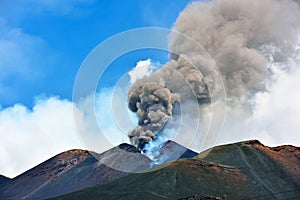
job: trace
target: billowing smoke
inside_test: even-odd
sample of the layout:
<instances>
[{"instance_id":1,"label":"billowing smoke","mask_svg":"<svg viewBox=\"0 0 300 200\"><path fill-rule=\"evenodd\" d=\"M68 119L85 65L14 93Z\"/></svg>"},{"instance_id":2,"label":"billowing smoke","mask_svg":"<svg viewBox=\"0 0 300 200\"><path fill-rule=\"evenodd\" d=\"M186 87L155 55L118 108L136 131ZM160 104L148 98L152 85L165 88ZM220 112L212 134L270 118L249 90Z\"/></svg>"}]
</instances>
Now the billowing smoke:
<instances>
[{"instance_id":1,"label":"billowing smoke","mask_svg":"<svg viewBox=\"0 0 300 200\"><path fill-rule=\"evenodd\" d=\"M289 58L294 50L298 38L299 20L299 8L297 4L292 1L268 0L261 1L257 0L252 1L242 0L218 0L211 3L202 3L196 2L191 4L182 12L175 25L174 29L188 35L202 45L214 59L223 77L226 87L227 95L234 96L240 96L248 92L255 92L261 85L265 79L269 60L270 58L274 62L284 62ZM175 50L184 54L190 51L190 47L174 38L170 44L171 52Z\"/></svg>"},{"instance_id":2,"label":"billowing smoke","mask_svg":"<svg viewBox=\"0 0 300 200\"><path fill-rule=\"evenodd\" d=\"M210 2L194 2L187 6L176 21L173 29L190 37L196 42L192 43L188 42L179 34L171 33L169 47L171 53L169 62L158 71L135 82L128 91L129 109L137 113L139 120L139 125L128 135L133 144L143 150L144 146L164 133L163 129L171 118L181 114L181 112L172 112L175 105L189 105L192 99L196 99L200 108L218 101L218 95L222 87L214 82L214 73L210 72L214 63L218 67L225 85L228 105L232 107L239 106L249 109L249 100L256 93L265 89L265 80L271 72L269 67L270 63L284 63L293 55L298 38L300 18L299 6L295 1L289 0L250 0L217 0ZM199 51L194 43L200 44L212 57L213 63L205 52ZM187 112L192 119L201 115L198 111L192 111Z\"/></svg>"},{"instance_id":3,"label":"billowing smoke","mask_svg":"<svg viewBox=\"0 0 300 200\"><path fill-rule=\"evenodd\" d=\"M167 120L172 116L173 104L178 100L177 96L162 84L152 82L148 82L134 90L130 95L129 106L132 111L136 112L139 120L138 125L133 131L129 133L129 137L131 141L141 149L143 149L144 145L152 140L157 138L156 134L160 132L163 128Z\"/></svg>"},{"instance_id":4,"label":"billowing smoke","mask_svg":"<svg viewBox=\"0 0 300 200\"><path fill-rule=\"evenodd\" d=\"M157 138L166 124L166 123L174 114L173 109L176 103L185 104L195 97L199 103L209 102L210 100L209 92L202 75L199 70L182 58L177 59L179 60L173 60L168 63L161 69L155 73L136 81L130 88L128 93L129 107L131 111L136 112L139 120L138 125L135 129L128 134L132 143L142 150L143 150L145 144ZM175 114L179 114L181 112L175 112Z\"/></svg>"}]
</instances>

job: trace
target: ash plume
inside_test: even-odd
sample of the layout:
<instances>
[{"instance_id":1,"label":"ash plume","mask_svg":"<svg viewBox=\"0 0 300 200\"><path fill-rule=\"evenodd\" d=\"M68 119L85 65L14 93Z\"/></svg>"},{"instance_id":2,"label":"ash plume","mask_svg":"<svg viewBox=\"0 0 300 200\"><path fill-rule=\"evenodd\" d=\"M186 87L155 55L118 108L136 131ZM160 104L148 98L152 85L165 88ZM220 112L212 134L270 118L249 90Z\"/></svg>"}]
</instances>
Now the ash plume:
<instances>
[{"instance_id":1,"label":"ash plume","mask_svg":"<svg viewBox=\"0 0 300 200\"><path fill-rule=\"evenodd\" d=\"M216 72L212 72L212 65L216 64L219 70L225 86L228 104L232 107L238 106L248 108L250 98L256 93L265 89L265 81L270 72L268 67L270 63L284 63L293 55L298 38L300 17L299 6L297 2L290 0L281 1L277 0L217 0L210 2L194 2L188 5L180 15L172 29L184 34L193 39L195 43L188 42L181 36L172 32L170 36L169 46L170 52L170 61L158 71L134 82L128 92L128 102L130 110L137 113L139 124L129 135L131 142L143 151L145 145L163 134L163 129L171 118L181 114L181 112L172 112L174 107L177 104L188 109L192 98L196 99L200 108L218 101L218 95L222 87L215 83L214 76ZM191 110L187 112L191 119L200 117L200 111ZM206 52L199 51L194 43L201 45L209 54L211 58L207 56Z\"/></svg>"},{"instance_id":2,"label":"ash plume","mask_svg":"<svg viewBox=\"0 0 300 200\"><path fill-rule=\"evenodd\" d=\"M129 106L132 111L136 112L139 120L138 125L133 131L129 133L129 138L139 149L143 149L144 145L152 140L157 138L156 134L160 132L163 128L166 122L172 115L173 105L178 99L176 95L163 85L158 83L153 82L149 82L135 89L130 95Z\"/></svg>"},{"instance_id":3,"label":"ash plume","mask_svg":"<svg viewBox=\"0 0 300 200\"><path fill-rule=\"evenodd\" d=\"M142 151L145 145L145 144L157 138L162 131L167 121L175 115L179 114L181 111L174 111L174 107L177 103L181 105L186 103L196 97L198 103L210 102L209 92L202 75L199 70L182 58L180 58L176 61L171 61L162 68L156 72L135 82L128 91L128 101L129 109L137 114L138 120L138 126L132 131L128 135L132 143Z\"/></svg>"},{"instance_id":4,"label":"ash plume","mask_svg":"<svg viewBox=\"0 0 300 200\"><path fill-rule=\"evenodd\" d=\"M205 3L195 2L189 5L180 15L176 22L174 29L191 37L196 41L203 46L214 59L223 77L226 87L227 95L238 97L248 92L256 92L260 87L266 76L268 62L271 56L273 62L284 62L289 58L294 50L298 38L299 22L299 7L295 2L291 1L267 0L263 1L255 0L251 1L243 0L218 0L211 3ZM190 47L174 38L170 43L170 50L185 53L191 51Z\"/></svg>"}]
</instances>

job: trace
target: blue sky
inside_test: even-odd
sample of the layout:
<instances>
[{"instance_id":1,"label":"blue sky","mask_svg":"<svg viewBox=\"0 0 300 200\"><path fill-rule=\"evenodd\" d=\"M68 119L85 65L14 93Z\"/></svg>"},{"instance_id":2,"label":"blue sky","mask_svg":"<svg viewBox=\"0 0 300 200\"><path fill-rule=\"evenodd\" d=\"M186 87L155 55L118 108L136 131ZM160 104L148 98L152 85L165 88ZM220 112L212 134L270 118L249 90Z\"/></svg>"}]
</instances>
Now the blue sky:
<instances>
[{"instance_id":1,"label":"blue sky","mask_svg":"<svg viewBox=\"0 0 300 200\"><path fill-rule=\"evenodd\" d=\"M62 98L71 99L73 84L76 74L83 60L94 47L102 41L115 34L129 29L148 26L156 26L160 27L171 28L181 10L184 8L189 1L184 0L173 2L165 0L160 1L132 0L122 4L121 1L71 0L60 1L50 0L39 1L35 0L1 0L0 13L0 104L3 108L20 103L32 108L35 97L59 95ZM130 70L138 60L153 58L163 62L167 61L167 53L146 51L144 52L136 52L114 63L115 67L122 64L122 68L126 71ZM104 79L105 84L113 84L114 79Z\"/></svg>"},{"instance_id":2,"label":"blue sky","mask_svg":"<svg viewBox=\"0 0 300 200\"><path fill-rule=\"evenodd\" d=\"M89 110L93 104L89 95L80 102L72 102L72 96L74 80L81 64L91 51L101 42L118 33L135 28L146 27L156 27L171 28L180 13L190 1L186 0L177 1L163 0L134 0L126 1L66 0L0 0L0 137L1 141L0 150L0 174L13 177L57 154L67 150L77 148L93 150L100 153L120 143L128 141L127 132L135 127L136 123L130 124L125 119L134 114L127 111L126 91L116 91L115 99L111 100L115 93L112 88L122 75L127 73L135 67L138 61L150 59L155 62L165 63L168 59L168 53L163 51L144 49L131 52L121 56L111 64L100 81L102 89L96 92L96 116L98 121L85 113L91 114L95 110ZM218 144L221 144L250 139L259 139L264 144L272 146L284 144L293 144L299 146L300 94L294 91L295 87L300 85L300 57L297 52L296 59L286 64L295 69L292 73L279 70L273 72L276 82L270 86L269 91L258 93L253 100L255 107L253 114L248 118L242 119L238 110L227 110L227 121ZM113 101L118 114L118 118L122 123L117 124L109 106ZM102 125L101 133L98 126L100 121ZM300 37L296 47L300 49ZM284 118L277 113L284 113ZM106 139L110 139L108 144Z\"/></svg>"},{"instance_id":3,"label":"blue sky","mask_svg":"<svg viewBox=\"0 0 300 200\"><path fill-rule=\"evenodd\" d=\"M91 51L101 42L116 34L130 29L144 27L158 27L171 28L179 14L190 1L184 0L173 2L165 0L160 1L148 0L133 0L120 3L124 1L68 0L0 0L0 136L1 140L0 151L0 174L13 177L63 151L76 148L95 150L100 153L116 144L112 140L110 145L105 142L107 138L121 140L113 135L101 135L95 121L91 118L82 118L83 114L90 102L88 97L82 102L75 105L72 101L72 96L74 80L81 64ZM96 98L100 102L110 102L112 94L111 88L120 77L135 67L138 61L150 58L154 61L164 63L168 60L168 53L156 50L143 49L131 52L121 56L110 65L100 82L102 89ZM128 140L126 131L121 132L115 124L106 104L100 103L97 112L102 123L102 132L109 134L123 134L121 139ZM126 98L121 93L116 97L117 104L126 108ZM82 128L80 138L78 130ZM74 122L74 118L78 117L78 121ZM82 136L87 138L82 142Z\"/></svg>"},{"instance_id":4,"label":"blue sky","mask_svg":"<svg viewBox=\"0 0 300 200\"><path fill-rule=\"evenodd\" d=\"M124 89L114 91L112 87L120 77L135 67L138 61L150 58L156 62L165 63L168 59L167 52L146 49L134 51L121 56L111 64L100 82L102 87L95 96L96 105L92 102L93 97L89 96L78 102L72 102L72 96L74 80L81 64L91 51L101 42L118 33L135 28L146 27L156 27L171 28L181 11L185 8L189 1L151 0L110 1L82 0L0 0L0 137L1 141L0 150L0 174L13 177L33 167L51 157L66 150L77 148L93 150L100 153L122 142L128 142L127 133L136 126L133 113L127 111L126 93ZM250 139L259 139L262 143L272 146L284 144L293 144L299 146L299 139L300 97L299 93L294 92L295 86L300 85L300 57L297 53L295 59L285 65L294 66L292 73L279 70L274 71L275 83L269 87L268 91L258 93L253 100L255 107L252 116L244 116L237 110L228 110L223 131L217 144L221 144ZM117 118L113 114L113 107L117 112ZM300 49L300 37L296 47ZM96 111L90 109L94 104ZM278 113L284 113L284 118Z\"/></svg>"}]
</instances>

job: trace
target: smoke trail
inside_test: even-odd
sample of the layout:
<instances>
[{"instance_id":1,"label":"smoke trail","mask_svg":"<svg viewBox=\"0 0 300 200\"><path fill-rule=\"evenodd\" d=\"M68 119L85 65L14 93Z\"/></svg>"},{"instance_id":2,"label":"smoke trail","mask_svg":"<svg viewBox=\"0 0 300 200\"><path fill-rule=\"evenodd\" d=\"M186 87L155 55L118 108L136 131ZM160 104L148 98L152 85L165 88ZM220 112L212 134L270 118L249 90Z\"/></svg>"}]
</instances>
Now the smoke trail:
<instances>
[{"instance_id":1,"label":"smoke trail","mask_svg":"<svg viewBox=\"0 0 300 200\"><path fill-rule=\"evenodd\" d=\"M291 0L282 1L276 0L254 0L250 1L244 0L218 0L211 2L194 2L187 6L176 21L173 29L189 36L202 46L211 56L219 69L225 84L227 97L231 107L237 106L248 109L249 99L256 93L265 89L264 82L269 72L267 67L270 62L282 63L287 61L294 52L298 37L300 12L298 3ZM171 113L175 103L188 105L191 99L196 97L199 104L204 106L208 103L215 103L216 99L211 99L212 96L217 96L220 89L218 85L214 84L213 76L204 76L205 72L211 69L211 64L203 53L196 50L195 45L187 42L181 37L176 34L171 34L169 45L171 60L161 69L154 73L135 82L128 91L129 108L136 113L139 119L139 124L129 135L131 142L142 150L146 144L157 138L169 119L181 113ZM190 120L199 116L199 112L190 110ZM207 84L213 85L208 91Z\"/></svg>"}]
</instances>

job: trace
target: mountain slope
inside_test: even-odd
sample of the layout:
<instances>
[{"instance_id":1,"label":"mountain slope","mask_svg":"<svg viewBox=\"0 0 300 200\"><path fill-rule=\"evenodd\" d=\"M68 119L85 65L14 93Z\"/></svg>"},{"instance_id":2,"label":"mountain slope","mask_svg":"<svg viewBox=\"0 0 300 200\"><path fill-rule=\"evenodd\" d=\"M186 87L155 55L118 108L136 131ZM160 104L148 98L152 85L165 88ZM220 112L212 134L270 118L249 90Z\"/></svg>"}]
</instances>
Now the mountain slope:
<instances>
[{"instance_id":1,"label":"mountain slope","mask_svg":"<svg viewBox=\"0 0 300 200\"><path fill-rule=\"evenodd\" d=\"M132 174L116 180L110 183L89 188L59 197L54 199L64 199L68 200L79 199L139 199L143 196L143 199L177 199L192 195L205 196L220 196L225 193L229 199L246 199L250 198L259 199L296 199L300 197L300 185L299 178L300 174L298 170L300 164L299 147L283 146L275 148L265 147L256 140L215 147L211 151L200 154L193 159L181 159L174 162L159 170L141 174Z\"/></svg>"},{"instance_id":2,"label":"mountain slope","mask_svg":"<svg viewBox=\"0 0 300 200\"><path fill-rule=\"evenodd\" d=\"M141 174L132 174L115 181L109 184L107 184L90 188L57 198L54 199L140 199L141 197L145 200L150 199L173 199L182 198L193 194L197 194L203 196L211 196L213 193L215 197L230 192L233 194L241 192L247 193L245 185L246 181L245 177L238 169L234 168L210 163L195 159L181 159L172 163L166 167L159 170Z\"/></svg>"},{"instance_id":3,"label":"mountain slope","mask_svg":"<svg viewBox=\"0 0 300 200\"><path fill-rule=\"evenodd\" d=\"M169 140L163 144L160 148L159 151L161 155L161 157L157 159L159 159L161 163L163 163L179 159L180 158L192 158L197 155L199 154L195 152L173 141Z\"/></svg>"},{"instance_id":4,"label":"mountain slope","mask_svg":"<svg viewBox=\"0 0 300 200\"><path fill-rule=\"evenodd\" d=\"M206 152L202 153L195 157L207 161L227 165L233 166L240 169L251 181L251 183L249 182L247 187L251 190L255 189L255 193L263 195L267 195L266 198L282 199L288 196L294 197L296 195L300 195L300 148L287 145L273 148L264 146L257 139L249 141L215 147L206 155Z\"/></svg>"},{"instance_id":5,"label":"mountain slope","mask_svg":"<svg viewBox=\"0 0 300 200\"><path fill-rule=\"evenodd\" d=\"M86 150L72 150L59 154L28 171L13 179L10 182L0 189L0 199L38 199L47 198L67 193L98 184L105 183L125 175L128 174L106 166L98 161L110 161L115 165L120 165L124 162L130 161L130 163L134 163L134 166L128 166L132 169L140 170L146 168L150 165L151 160L137 151L132 145L122 144L101 154L97 154Z\"/></svg>"},{"instance_id":6,"label":"mountain slope","mask_svg":"<svg viewBox=\"0 0 300 200\"><path fill-rule=\"evenodd\" d=\"M0 188L0 199L37 199L48 198L64 194L92 186L106 183L123 176L127 175L131 172L137 172L149 168L153 163L149 158L142 154L134 146L127 144L120 144L120 145L100 154L84 150L72 150L64 152L46 161L30 170L11 180ZM172 156L174 152L181 152L180 157L185 157L189 158L198 154L172 141L168 141L163 145L162 150L168 154L168 159L176 159L176 156ZM109 162L109 167L104 164Z\"/></svg>"},{"instance_id":7,"label":"mountain slope","mask_svg":"<svg viewBox=\"0 0 300 200\"><path fill-rule=\"evenodd\" d=\"M5 184L7 184L11 179L2 175L0 175L0 185Z\"/></svg>"}]
</instances>

